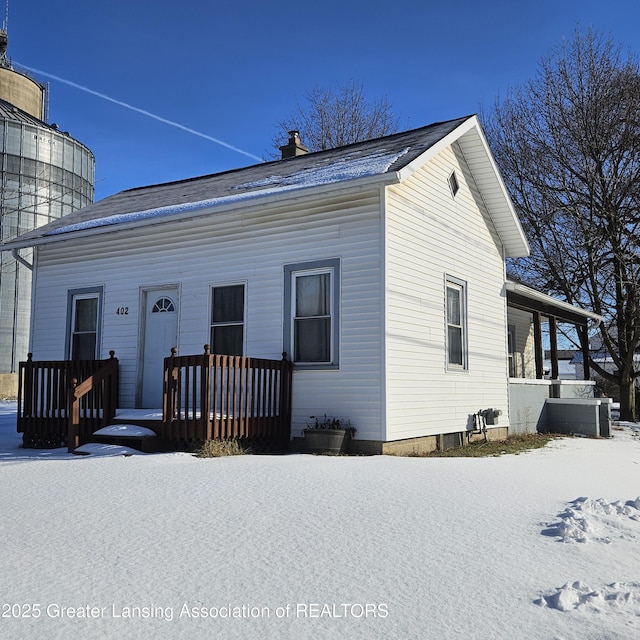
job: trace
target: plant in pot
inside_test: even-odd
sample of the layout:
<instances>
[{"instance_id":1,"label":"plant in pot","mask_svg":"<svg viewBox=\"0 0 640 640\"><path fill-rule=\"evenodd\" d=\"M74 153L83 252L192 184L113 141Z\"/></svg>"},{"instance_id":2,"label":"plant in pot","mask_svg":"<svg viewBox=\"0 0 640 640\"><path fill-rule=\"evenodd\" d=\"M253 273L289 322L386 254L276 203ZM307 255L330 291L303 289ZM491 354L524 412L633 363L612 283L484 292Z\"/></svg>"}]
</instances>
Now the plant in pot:
<instances>
[{"instance_id":1,"label":"plant in pot","mask_svg":"<svg viewBox=\"0 0 640 640\"><path fill-rule=\"evenodd\" d=\"M351 424L349 420L344 420L339 418L329 417L325 413L323 417L313 416L309 417L314 421L311 423L307 423L304 433L306 450L310 452L317 453L325 452L340 453L346 451L349 442L356 430Z\"/></svg>"}]
</instances>

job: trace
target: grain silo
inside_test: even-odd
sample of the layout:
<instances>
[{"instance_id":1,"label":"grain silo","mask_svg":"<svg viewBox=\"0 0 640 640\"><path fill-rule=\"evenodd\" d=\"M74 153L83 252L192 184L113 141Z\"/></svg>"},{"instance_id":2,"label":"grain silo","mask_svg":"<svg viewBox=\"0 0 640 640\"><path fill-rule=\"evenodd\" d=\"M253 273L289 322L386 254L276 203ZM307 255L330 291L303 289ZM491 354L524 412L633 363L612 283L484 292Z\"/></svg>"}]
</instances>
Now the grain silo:
<instances>
[{"instance_id":1,"label":"grain silo","mask_svg":"<svg viewBox=\"0 0 640 640\"><path fill-rule=\"evenodd\" d=\"M7 57L7 34L4 28L0 33L0 170L1 174L0 203L0 243L4 243L22 234L93 202L94 192L94 156L87 147L54 125L45 123L46 88L25 74L16 71ZM19 253L2 252L0 266L0 397L13 395L16 391L18 362L27 357L29 338L31 298L31 250L24 250Z\"/></svg>"}]
</instances>

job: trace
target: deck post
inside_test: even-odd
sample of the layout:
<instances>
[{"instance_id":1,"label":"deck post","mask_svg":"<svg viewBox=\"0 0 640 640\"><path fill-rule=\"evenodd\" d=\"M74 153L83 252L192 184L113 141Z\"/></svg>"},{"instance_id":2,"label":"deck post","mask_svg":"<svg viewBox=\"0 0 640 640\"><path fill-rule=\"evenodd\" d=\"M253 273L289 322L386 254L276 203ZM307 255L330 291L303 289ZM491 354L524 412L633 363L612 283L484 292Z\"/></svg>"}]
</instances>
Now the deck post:
<instances>
[{"instance_id":1,"label":"deck post","mask_svg":"<svg viewBox=\"0 0 640 640\"><path fill-rule=\"evenodd\" d=\"M24 365L24 381L23 376L19 376L19 383L18 398L20 401L18 404L18 410L22 411L22 415L31 416L33 412L33 403L34 399L33 386L33 374L34 370L33 353L29 352L27 356L27 361Z\"/></svg>"},{"instance_id":2,"label":"deck post","mask_svg":"<svg viewBox=\"0 0 640 640\"><path fill-rule=\"evenodd\" d=\"M116 364L114 378L112 382L105 390L105 397L104 401L103 414L105 421L115 415L118 406L119 392L119 371L117 367L117 361L114 350L109 350L109 364L115 362Z\"/></svg>"},{"instance_id":3,"label":"deck post","mask_svg":"<svg viewBox=\"0 0 640 640\"><path fill-rule=\"evenodd\" d=\"M537 311L533 311L534 337L534 353L536 373L536 378L541 380L544 376L543 349L542 340L541 317L541 313Z\"/></svg>"},{"instance_id":4,"label":"deck post","mask_svg":"<svg viewBox=\"0 0 640 640\"><path fill-rule=\"evenodd\" d=\"M586 325L578 326L578 332L583 359L583 380L590 380L591 376L590 365L590 354L588 332Z\"/></svg>"},{"instance_id":5,"label":"deck post","mask_svg":"<svg viewBox=\"0 0 640 640\"><path fill-rule=\"evenodd\" d=\"M68 435L67 439L68 443L68 452L72 453L76 448L80 446L79 429L80 418L79 401L75 393L76 388L78 385L78 378L73 378L70 385L68 397L69 412L68 417Z\"/></svg>"},{"instance_id":6,"label":"deck post","mask_svg":"<svg viewBox=\"0 0 640 640\"><path fill-rule=\"evenodd\" d=\"M558 360L557 337L557 324L555 316L549 316L550 346L551 374L551 379L555 380L559 379L559 365Z\"/></svg>"},{"instance_id":7,"label":"deck post","mask_svg":"<svg viewBox=\"0 0 640 640\"><path fill-rule=\"evenodd\" d=\"M287 359L287 352L282 352L280 388L280 429L284 432L286 427L288 432L289 439L291 435L291 417L292 395L292 375L293 363Z\"/></svg>"},{"instance_id":8,"label":"deck post","mask_svg":"<svg viewBox=\"0 0 640 640\"><path fill-rule=\"evenodd\" d=\"M168 437L168 432L174 417L175 411L175 391L176 381L175 360L177 353L177 347L172 347L170 356L165 359L164 368L165 366L163 386L163 437Z\"/></svg>"},{"instance_id":9,"label":"deck post","mask_svg":"<svg viewBox=\"0 0 640 640\"><path fill-rule=\"evenodd\" d=\"M200 399L201 417L204 427L204 441L213 439L212 428L211 405L211 376L212 358L210 352L210 345L205 343L201 366L201 388Z\"/></svg>"}]
</instances>

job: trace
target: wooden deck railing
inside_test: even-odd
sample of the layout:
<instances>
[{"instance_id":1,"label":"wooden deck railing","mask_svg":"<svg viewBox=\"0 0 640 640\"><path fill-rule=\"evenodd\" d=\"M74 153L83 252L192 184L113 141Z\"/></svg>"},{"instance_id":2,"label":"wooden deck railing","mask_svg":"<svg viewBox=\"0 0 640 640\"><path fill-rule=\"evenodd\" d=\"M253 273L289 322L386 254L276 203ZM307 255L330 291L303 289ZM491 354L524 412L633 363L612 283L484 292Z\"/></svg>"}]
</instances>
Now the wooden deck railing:
<instances>
[{"instance_id":1,"label":"wooden deck railing","mask_svg":"<svg viewBox=\"0 0 640 640\"><path fill-rule=\"evenodd\" d=\"M81 381L76 378L72 379L69 394L68 443L69 452L89 441L94 431L107 426L115 415L118 404L118 361L111 350L109 360L95 373Z\"/></svg>"},{"instance_id":2,"label":"wooden deck railing","mask_svg":"<svg viewBox=\"0 0 640 640\"><path fill-rule=\"evenodd\" d=\"M175 348L164 362L163 425L156 430L169 446L179 449L191 448L207 440L237 438L245 441L257 450L276 449L286 446L290 436L292 365L286 358L275 360L211 354L207 345L203 355L177 356ZM24 447L58 447L67 445L70 451L89 440L94 431L108 424L115 415L118 402L118 361L110 351L111 359L94 361L33 361L31 353L26 362L20 363L19 376L17 430L22 433Z\"/></svg>"},{"instance_id":3,"label":"wooden deck railing","mask_svg":"<svg viewBox=\"0 0 640 640\"><path fill-rule=\"evenodd\" d=\"M189 447L207 440L236 438L245 440L257 447L284 445L289 439L291 415L291 391L292 365L283 353L283 360L272 360L246 357L211 354L207 344L203 355L177 356L174 348L171 357L165 358L164 386L163 437L181 446Z\"/></svg>"},{"instance_id":4,"label":"wooden deck railing","mask_svg":"<svg viewBox=\"0 0 640 640\"><path fill-rule=\"evenodd\" d=\"M19 364L17 430L23 434L23 446L28 447L58 447L87 441L92 431L103 426L116 414L118 387L118 362L112 350L108 360L45 361L34 361L29 353L28 360ZM70 440L70 428L74 431Z\"/></svg>"}]
</instances>

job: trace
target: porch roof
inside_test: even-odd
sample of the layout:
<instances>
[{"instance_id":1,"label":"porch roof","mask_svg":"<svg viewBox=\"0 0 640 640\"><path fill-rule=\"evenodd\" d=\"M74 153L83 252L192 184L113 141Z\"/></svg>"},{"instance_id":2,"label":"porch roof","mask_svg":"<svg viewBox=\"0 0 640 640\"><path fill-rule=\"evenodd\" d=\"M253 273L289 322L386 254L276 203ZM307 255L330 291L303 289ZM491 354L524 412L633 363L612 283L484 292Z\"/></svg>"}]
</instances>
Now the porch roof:
<instances>
[{"instance_id":1,"label":"porch roof","mask_svg":"<svg viewBox=\"0 0 640 640\"><path fill-rule=\"evenodd\" d=\"M508 280L505 285L508 306L532 312L537 312L546 317L552 317L559 321L582 326L598 326L604 318L597 314L557 299L518 282Z\"/></svg>"},{"instance_id":2,"label":"porch roof","mask_svg":"<svg viewBox=\"0 0 640 640\"><path fill-rule=\"evenodd\" d=\"M549 318L550 340L551 379L559 379L559 354L557 346L557 322L568 322L575 325L580 342L583 356L583 375L585 380L590 380L588 328L600 325L603 320L602 316L559 300L520 283L510 280L505 283L507 306L533 313L534 354L536 373L536 378L544 378L544 359L541 324L543 316Z\"/></svg>"}]
</instances>

